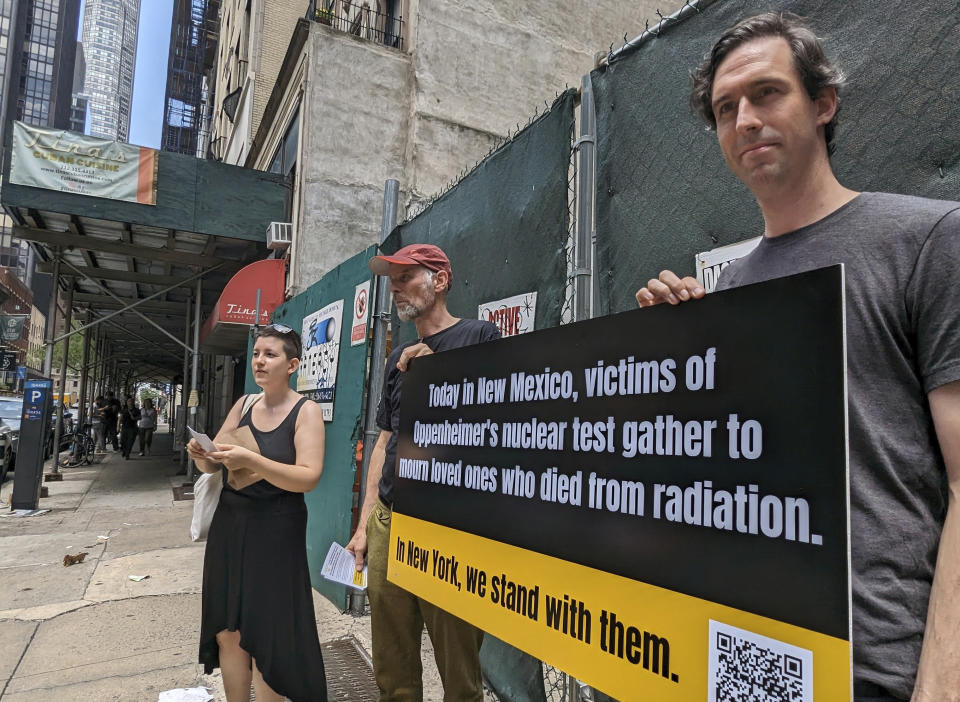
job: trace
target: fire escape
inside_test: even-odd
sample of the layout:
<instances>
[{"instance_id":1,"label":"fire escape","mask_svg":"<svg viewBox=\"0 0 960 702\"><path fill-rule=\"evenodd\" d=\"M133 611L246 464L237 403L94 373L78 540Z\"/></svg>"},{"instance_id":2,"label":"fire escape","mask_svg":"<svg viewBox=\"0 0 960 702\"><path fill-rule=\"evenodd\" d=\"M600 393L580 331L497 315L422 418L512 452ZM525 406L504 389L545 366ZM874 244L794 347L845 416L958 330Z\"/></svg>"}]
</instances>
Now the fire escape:
<instances>
[{"instance_id":1,"label":"fire escape","mask_svg":"<svg viewBox=\"0 0 960 702\"><path fill-rule=\"evenodd\" d=\"M213 106L215 79L216 55L219 33L219 17L221 0L176 0L172 25L165 104L162 149L203 158L209 155L209 127Z\"/></svg>"}]
</instances>

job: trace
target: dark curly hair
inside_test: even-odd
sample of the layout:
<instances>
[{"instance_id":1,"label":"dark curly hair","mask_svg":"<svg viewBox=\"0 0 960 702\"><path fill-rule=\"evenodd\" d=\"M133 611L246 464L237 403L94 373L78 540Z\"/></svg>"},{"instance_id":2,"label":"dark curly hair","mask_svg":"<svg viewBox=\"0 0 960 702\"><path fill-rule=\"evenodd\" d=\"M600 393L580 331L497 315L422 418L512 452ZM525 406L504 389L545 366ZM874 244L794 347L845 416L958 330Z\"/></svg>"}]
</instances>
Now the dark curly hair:
<instances>
[{"instance_id":1,"label":"dark curly hair","mask_svg":"<svg viewBox=\"0 0 960 702\"><path fill-rule=\"evenodd\" d=\"M811 100L816 99L825 88L833 87L839 90L845 80L843 72L826 58L820 41L799 16L791 13L777 13L769 12L745 19L724 32L691 75L693 83L690 99L691 109L702 117L710 129L716 129L716 120L712 106L712 94L716 68L735 49L752 40L773 37L782 37L790 47L798 73ZM834 150L833 140L837 119L836 114L825 127L825 138L828 154L832 154ZM838 94L837 113L840 107Z\"/></svg>"}]
</instances>

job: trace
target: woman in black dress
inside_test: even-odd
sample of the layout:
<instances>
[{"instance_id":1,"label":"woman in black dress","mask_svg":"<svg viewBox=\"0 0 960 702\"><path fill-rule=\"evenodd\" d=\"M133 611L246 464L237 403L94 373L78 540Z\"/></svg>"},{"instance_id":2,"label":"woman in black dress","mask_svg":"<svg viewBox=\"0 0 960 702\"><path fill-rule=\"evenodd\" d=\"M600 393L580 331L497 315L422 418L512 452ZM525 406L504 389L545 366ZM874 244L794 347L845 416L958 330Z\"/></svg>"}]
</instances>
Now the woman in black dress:
<instances>
[{"instance_id":1,"label":"woman in black dress","mask_svg":"<svg viewBox=\"0 0 960 702\"><path fill-rule=\"evenodd\" d=\"M323 465L324 427L320 407L290 389L290 376L297 370L302 349L299 334L280 324L260 328L251 357L255 381L264 392L259 396L242 398L235 404L214 441L219 451L207 453L192 439L186 449L203 472L223 471L223 490L208 535L204 562L201 633L199 658L207 673L220 666L228 702L247 702L252 681L258 702L279 701L286 697L295 702L326 702L326 683L314 613L305 542L307 514L303 496L317 485ZM259 454L223 439L231 430L247 425L259 445Z\"/></svg>"}]
</instances>

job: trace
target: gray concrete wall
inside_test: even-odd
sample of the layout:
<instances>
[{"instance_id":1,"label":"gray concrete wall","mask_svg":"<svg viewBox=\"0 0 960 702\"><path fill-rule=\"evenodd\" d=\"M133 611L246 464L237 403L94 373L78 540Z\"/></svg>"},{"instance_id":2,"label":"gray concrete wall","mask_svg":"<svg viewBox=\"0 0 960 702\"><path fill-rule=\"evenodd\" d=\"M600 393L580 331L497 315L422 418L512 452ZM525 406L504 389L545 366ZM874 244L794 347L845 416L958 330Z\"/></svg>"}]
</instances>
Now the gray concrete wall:
<instances>
[{"instance_id":1,"label":"gray concrete wall","mask_svg":"<svg viewBox=\"0 0 960 702\"><path fill-rule=\"evenodd\" d=\"M407 137L411 72L409 55L334 30L314 22L307 45L309 70L302 114L307 119L302 130L300 177L301 183L301 205L296 248L294 291L299 293L339 263L379 239L383 183L390 178L403 180Z\"/></svg>"},{"instance_id":2,"label":"gray concrete wall","mask_svg":"<svg viewBox=\"0 0 960 702\"><path fill-rule=\"evenodd\" d=\"M643 31L645 18L655 17L656 1L625 2L609 0L587 3L565 0L413 0L410 14L416 13L411 29L415 77L412 99L411 166L406 185L419 196L431 196L465 167L470 167L487 152L497 136L504 136L545 106L567 85L578 86L582 76L593 68L595 52L607 49L613 40L621 44L624 31L633 36Z\"/></svg>"},{"instance_id":3,"label":"gray concrete wall","mask_svg":"<svg viewBox=\"0 0 960 702\"><path fill-rule=\"evenodd\" d=\"M543 109L566 85L575 86L593 68L595 54L642 32L646 20L656 21L656 1L597 0L591 4L562 0L409 0L404 23L404 51L392 49L312 23L307 46L309 69L304 99L298 224L289 292L300 292L346 258L379 239L383 182L392 177L401 181L401 214L417 209L423 200L439 193L462 171L473 167L499 139Z\"/></svg>"}]
</instances>

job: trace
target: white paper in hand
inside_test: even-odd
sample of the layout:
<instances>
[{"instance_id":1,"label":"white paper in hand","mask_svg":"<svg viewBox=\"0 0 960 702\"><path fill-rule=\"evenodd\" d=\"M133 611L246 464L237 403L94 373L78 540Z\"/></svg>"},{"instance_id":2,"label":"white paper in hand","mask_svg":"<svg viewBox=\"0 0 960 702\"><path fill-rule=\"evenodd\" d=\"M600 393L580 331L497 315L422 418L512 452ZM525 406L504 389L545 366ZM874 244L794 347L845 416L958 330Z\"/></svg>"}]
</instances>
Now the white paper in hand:
<instances>
[{"instance_id":1,"label":"white paper in hand","mask_svg":"<svg viewBox=\"0 0 960 702\"><path fill-rule=\"evenodd\" d=\"M217 451L218 449L209 437L204 433L198 433L188 425L187 428L192 438L196 440L204 451L209 453Z\"/></svg>"},{"instance_id":2,"label":"white paper in hand","mask_svg":"<svg viewBox=\"0 0 960 702\"><path fill-rule=\"evenodd\" d=\"M360 572L355 569L355 556L337 543L333 542L329 549L321 570L321 575L328 580L359 590L365 590L367 586L367 565Z\"/></svg>"}]
</instances>

